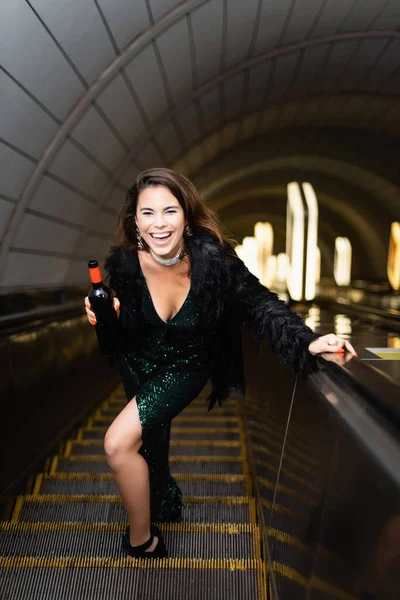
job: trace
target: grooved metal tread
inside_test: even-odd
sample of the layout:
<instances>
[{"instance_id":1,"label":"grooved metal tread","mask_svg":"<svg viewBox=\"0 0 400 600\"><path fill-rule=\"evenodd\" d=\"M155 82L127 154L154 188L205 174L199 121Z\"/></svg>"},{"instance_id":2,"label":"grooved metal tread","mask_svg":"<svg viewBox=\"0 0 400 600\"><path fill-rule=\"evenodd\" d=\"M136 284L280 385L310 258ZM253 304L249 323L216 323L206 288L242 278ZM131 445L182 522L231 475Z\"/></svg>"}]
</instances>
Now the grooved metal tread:
<instances>
[{"instance_id":1,"label":"grooved metal tread","mask_svg":"<svg viewBox=\"0 0 400 600\"><path fill-rule=\"evenodd\" d=\"M217 451L219 455L236 456L241 454L240 441L212 440L199 440L195 441L187 440L175 440L175 444L171 442L170 449L170 456L196 456L200 451L204 456L214 455ZM63 457L67 457L71 454L78 456L86 456L95 455L104 456L104 446L102 441L69 441Z\"/></svg>"},{"instance_id":2,"label":"grooved metal tread","mask_svg":"<svg viewBox=\"0 0 400 600\"><path fill-rule=\"evenodd\" d=\"M186 439L188 436L192 440L206 440L211 438L215 440L236 441L240 441L239 434L237 428L224 428L220 427L216 428L209 428L201 430L201 428L189 427L172 427L171 430L172 436L174 440ZM82 441L93 441L98 440L103 441L106 428L91 428L93 429L80 430L77 436L77 440Z\"/></svg>"},{"instance_id":3,"label":"grooved metal tread","mask_svg":"<svg viewBox=\"0 0 400 600\"><path fill-rule=\"evenodd\" d=\"M121 547L121 540L122 532L93 527L90 531L86 528L64 529L61 522L59 527L53 530L23 531L4 532L0 530L0 542L4 552L9 557L34 556L49 557L96 557L123 558L125 554ZM217 556L223 559L247 559L260 558L259 536L257 531L257 541L255 541L255 531L233 533L228 531L223 532L195 531L165 531L163 535L169 552L169 558L190 558L211 559Z\"/></svg>"},{"instance_id":4,"label":"grooved metal tread","mask_svg":"<svg viewBox=\"0 0 400 600\"><path fill-rule=\"evenodd\" d=\"M203 474L243 474L245 466L244 463L236 457L222 456L198 457L200 456L188 457L180 456L182 457L170 457L170 464L172 475L179 474L188 474L192 473ZM109 473L110 470L104 457L99 456L95 457L71 457L65 458L59 458L57 462L57 472L62 473Z\"/></svg>"},{"instance_id":5,"label":"grooved metal tread","mask_svg":"<svg viewBox=\"0 0 400 600\"><path fill-rule=\"evenodd\" d=\"M27 495L18 497L12 518L14 520L21 520L33 522L40 521L94 522L111 522L126 521L127 515L120 496L40 496ZM253 498L245 497L202 497L185 497L182 511L183 521L197 523L255 523L255 503Z\"/></svg>"},{"instance_id":6,"label":"grooved metal tread","mask_svg":"<svg viewBox=\"0 0 400 600\"><path fill-rule=\"evenodd\" d=\"M171 428L170 469L184 495L181 522L160 524L169 553L168 559L145 561L128 559L121 547L121 537L128 522L126 511L104 455L103 440L107 428L126 403L112 394L60 449L60 454L49 458L45 472L37 474L31 493L17 498L10 522L0 523L0 597L38 598L38 589L42 599L65 598L137 598L150 600L181 597L221 599L229 596L230 600L246 597L250 600L264 599L266 592L266 571L262 556L261 539L247 461L242 419L237 410L237 402L231 400L226 407L214 410L212 416L206 413L204 397L195 401L175 419Z\"/></svg>"},{"instance_id":7,"label":"grooved metal tread","mask_svg":"<svg viewBox=\"0 0 400 600\"><path fill-rule=\"evenodd\" d=\"M34 562L31 568L26 565L22 578L19 563L14 567L9 567L2 572L1 589L6 590L9 599L38 600L38 590L41 590L40 599L75 600L103 600L107 598L114 600L125 600L129 598L133 600L173 600L189 598L193 600L220 600L224 598L235 600L264 598L263 564L259 561L230 561L224 564L210 561L188 560L184 562L165 559L160 567L155 560L153 565L137 565L135 561L120 560L110 564L103 559L84 562L71 560L53 565L50 558L48 564L44 563L39 570Z\"/></svg>"},{"instance_id":8,"label":"grooved metal tread","mask_svg":"<svg viewBox=\"0 0 400 600\"><path fill-rule=\"evenodd\" d=\"M110 495L118 494L119 490L113 479L104 480L90 478L77 480L69 479L61 480L48 477L42 480L38 493L43 494L76 494L93 495L97 494ZM203 495L212 496L241 496L246 494L246 481L203 480L187 480L183 479L178 482L183 495L188 496L199 496Z\"/></svg>"}]
</instances>

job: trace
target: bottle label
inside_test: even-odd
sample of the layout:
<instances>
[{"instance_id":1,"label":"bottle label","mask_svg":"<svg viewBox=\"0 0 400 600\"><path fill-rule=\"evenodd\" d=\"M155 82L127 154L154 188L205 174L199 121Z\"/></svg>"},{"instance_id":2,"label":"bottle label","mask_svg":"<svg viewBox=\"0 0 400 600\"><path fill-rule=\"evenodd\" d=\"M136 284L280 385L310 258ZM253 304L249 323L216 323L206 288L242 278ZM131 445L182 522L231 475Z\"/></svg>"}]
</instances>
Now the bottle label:
<instances>
[{"instance_id":1,"label":"bottle label","mask_svg":"<svg viewBox=\"0 0 400 600\"><path fill-rule=\"evenodd\" d=\"M94 283L100 283L102 280L102 276L99 267L89 268L91 282Z\"/></svg>"}]
</instances>

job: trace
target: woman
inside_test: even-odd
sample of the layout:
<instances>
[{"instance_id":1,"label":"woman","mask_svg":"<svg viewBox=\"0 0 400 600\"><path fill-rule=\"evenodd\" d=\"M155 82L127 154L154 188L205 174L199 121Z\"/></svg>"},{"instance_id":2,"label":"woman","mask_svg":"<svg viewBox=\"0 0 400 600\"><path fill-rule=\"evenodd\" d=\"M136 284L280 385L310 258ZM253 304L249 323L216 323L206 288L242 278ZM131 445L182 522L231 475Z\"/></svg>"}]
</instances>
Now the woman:
<instances>
[{"instance_id":1,"label":"woman","mask_svg":"<svg viewBox=\"0 0 400 600\"><path fill-rule=\"evenodd\" d=\"M168 449L171 420L197 397L211 376L212 390L209 400L209 411L217 401L221 404L232 390L244 394L243 369L241 351L241 325L249 325L260 339L266 338L270 346L287 365L306 375L313 366L313 356L322 352L355 352L349 343L333 334L318 336L307 327L302 320L251 274L226 240L215 216L204 204L192 183L186 177L167 169L160 168L143 171L129 191L118 216L119 243L111 249L105 263L111 288L117 293L113 303L119 315L120 345L115 356L129 401L107 430L104 441L105 454L127 510L130 524L122 540L129 556L146 558L168 556L160 531L150 521L179 520L182 500L180 491L169 471ZM85 303L89 322L95 325L96 319L87 297Z\"/></svg>"}]
</instances>

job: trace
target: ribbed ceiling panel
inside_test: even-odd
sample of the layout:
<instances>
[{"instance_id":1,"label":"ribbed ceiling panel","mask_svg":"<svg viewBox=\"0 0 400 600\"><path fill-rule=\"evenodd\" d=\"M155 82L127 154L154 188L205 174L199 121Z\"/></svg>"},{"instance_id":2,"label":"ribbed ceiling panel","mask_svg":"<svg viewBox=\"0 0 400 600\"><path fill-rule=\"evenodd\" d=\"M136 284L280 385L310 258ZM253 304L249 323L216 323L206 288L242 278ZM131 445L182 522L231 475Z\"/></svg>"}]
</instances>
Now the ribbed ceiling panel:
<instances>
[{"instance_id":1,"label":"ribbed ceiling panel","mask_svg":"<svg viewBox=\"0 0 400 600\"><path fill-rule=\"evenodd\" d=\"M399 136L400 50L400 3L395 0L247 0L134 0L95 1L5 0L0 4L0 241L0 289L6 290L22 285L43 286L82 281L86 274L81 263L89 254L105 252L114 239L115 216L127 189L140 169L160 164L178 168L194 177L205 169L218 179L218 168L209 170L210 164L219 165L223 171L237 172L234 149L263 137L266 154L271 151L268 139L279 131L282 136L299 128L329 127L374 132L387 136ZM380 201L393 197L389 183L381 177ZM388 219L397 217L388 200ZM237 231L239 217L231 217ZM340 169L333 176L341 179Z\"/></svg>"}]
</instances>

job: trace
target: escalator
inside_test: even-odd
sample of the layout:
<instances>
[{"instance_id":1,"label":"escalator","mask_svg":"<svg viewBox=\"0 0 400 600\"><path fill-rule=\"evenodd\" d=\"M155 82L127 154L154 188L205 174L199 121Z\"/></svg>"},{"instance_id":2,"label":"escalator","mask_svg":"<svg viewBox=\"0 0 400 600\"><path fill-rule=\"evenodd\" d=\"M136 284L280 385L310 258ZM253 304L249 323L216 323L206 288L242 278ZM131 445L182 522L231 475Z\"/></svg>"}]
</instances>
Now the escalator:
<instances>
[{"instance_id":1,"label":"escalator","mask_svg":"<svg viewBox=\"0 0 400 600\"><path fill-rule=\"evenodd\" d=\"M127 525L127 516L104 456L103 439L107 427L125 404L123 393L118 388L63 445L59 454L49 457L44 471L36 475L31 494L18 495L10 521L0 524L1 551L0 570L2 597L30 599L43 598L137 598L143 600L184 597L201 598L261 599L266 597L266 563L262 558L261 538L249 469L243 421L237 401L231 400L223 407L205 415L205 395L197 399L173 421L170 447L170 464L173 475L182 492L184 502L181 522L160 524L169 552L169 557L148 562L138 559L127 559L121 548L121 536Z\"/></svg>"},{"instance_id":2,"label":"escalator","mask_svg":"<svg viewBox=\"0 0 400 600\"><path fill-rule=\"evenodd\" d=\"M308 382L297 379L264 348L257 347L248 335L243 339L248 390L244 404L233 399L208 414L205 408L206 391L175 419L171 428L170 467L185 499L181 521L160 523L170 558L147 562L127 559L121 548L121 536L127 524L127 516L105 459L103 445L105 430L127 401L117 380L98 405L90 404L92 377L74 382L77 397L70 400L76 414L78 406L86 402L85 411L71 421L71 412L62 422L69 421L68 435L57 441L35 469L13 497L10 510L0 523L0 598L137 598L141 600L185 597L219 600L236 598L286 600L391 600L400 597L400 563L398 527L400 476L400 388L380 359L366 348L387 344L389 333L355 319L351 323L352 342L359 351L359 358L347 362L341 357L322 358ZM82 363L82 354L71 352L71 341L88 331L85 318L68 315L67 321L40 325L52 335L66 335L69 351L62 354L69 360L76 354ZM83 371L97 368L99 381L92 395L97 398L111 372L98 368L101 358L92 339L90 355ZM337 315L331 310L321 309L319 325L323 331L332 330ZM52 386L42 404L49 411L57 397ZM40 425L42 415L32 412L26 431ZM42 328L36 340L23 334L24 343L44 343ZM16 415L22 415L22 404L14 406ZM62 372L72 373L68 367L58 367ZM67 385L61 376L57 385ZM53 409L58 414L64 403Z\"/></svg>"}]
</instances>

